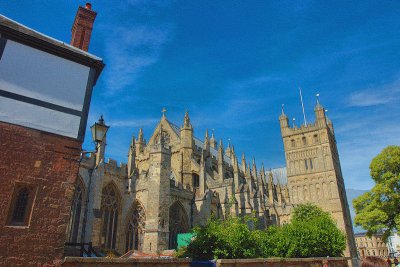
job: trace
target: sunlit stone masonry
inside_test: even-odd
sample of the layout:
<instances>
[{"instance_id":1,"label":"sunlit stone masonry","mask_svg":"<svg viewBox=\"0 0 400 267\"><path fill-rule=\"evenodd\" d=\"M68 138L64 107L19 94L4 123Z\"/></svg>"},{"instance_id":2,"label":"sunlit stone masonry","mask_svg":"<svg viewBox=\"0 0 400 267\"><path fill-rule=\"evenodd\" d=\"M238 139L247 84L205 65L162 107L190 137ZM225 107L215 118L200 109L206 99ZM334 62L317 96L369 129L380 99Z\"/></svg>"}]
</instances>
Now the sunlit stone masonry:
<instances>
[{"instance_id":1,"label":"sunlit stone masonry","mask_svg":"<svg viewBox=\"0 0 400 267\"><path fill-rule=\"evenodd\" d=\"M111 159L105 160L105 142L100 145L96 154L83 159L76 188L69 231L69 242L92 241L93 246L122 253L132 249L153 253L177 247L177 234L187 232L195 225L203 225L212 216L222 218L249 215L257 217L262 228L272 224L282 225L289 222L293 207L301 203L315 203L330 213L347 235L347 242L346 256L356 257L354 238L349 211L332 122L326 116L324 109L318 102L315 108L316 123L291 128L284 110L279 118L286 159L286 168L265 169L263 165L257 167L253 159L250 165L244 154L238 157L232 144L225 145L207 132L202 140L196 137L187 112L184 117L181 128L168 120L164 113L147 143L144 138L143 132L140 128L137 138L133 137L128 152L127 164L119 164Z\"/></svg>"}]
</instances>

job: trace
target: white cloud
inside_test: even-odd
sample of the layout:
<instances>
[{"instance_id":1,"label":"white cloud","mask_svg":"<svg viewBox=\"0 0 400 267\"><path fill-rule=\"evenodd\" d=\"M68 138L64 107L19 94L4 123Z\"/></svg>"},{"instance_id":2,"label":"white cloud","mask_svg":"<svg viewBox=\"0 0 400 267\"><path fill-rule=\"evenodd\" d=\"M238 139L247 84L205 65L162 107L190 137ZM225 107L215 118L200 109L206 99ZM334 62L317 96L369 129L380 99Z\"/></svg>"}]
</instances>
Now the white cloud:
<instances>
[{"instance_id":1,"label":"white cloud","mask_svg":"<svg viewBox=\"0 0 400 267\"><path fill-rule=\"evenodd\" d=\"M389 145L396 145L400 144L400 137L398 134L400 131L400 125L393 123L392 118L399 112L394 109L387 113L380 110L378 112L363 116L359 114L355 115L352 113L348 114L347 118L343 117L337 121L336 134L343 173L347 188L370 189L374 184L369 173L369 165L371 161L376 155L380 153L382 149Z\"/></svg>"},{"instance_id":2,"label":"white cloud","mask_svg":"<svg viewBox=\"0 0 400 267\"><path fill-rule=\"evenodd\" d=\"M125 87L133 84L141 73L148 67L155 63L159 59L161 48L168 40L171 31L169 27L162 28L143 26L134 26L132 27L117 27L112 30L106 42L106 51L107 71L106 84L108 89L107 91L111 94L121 90Z\"/></svg>"},{"instance_id":3,"label":"white cloud","mask_svg":"<svg viewBox=\"0 0 400 267\"><path fill-rule=\"evenodd\" d=\"M349 101L348 102L349 106L356 107L364 107L382 105L392 103L399 99L400 87L400 79L396 79L396 80L390 83L379 86L358 91L350 95Z\"/></svg>"},{"instance_id":4,"label":"white cloud","mask_svg":"<svg viewBox=\"0 0 400 267\"><path fill-rule=\"evenodd\" d=\"M143 127L151 125L155 125L159 119L151 118L147 118L149 119L138 119L120 120L111 120L109 123L110 126L115 127Z\"/></svg>"}]
</instances>

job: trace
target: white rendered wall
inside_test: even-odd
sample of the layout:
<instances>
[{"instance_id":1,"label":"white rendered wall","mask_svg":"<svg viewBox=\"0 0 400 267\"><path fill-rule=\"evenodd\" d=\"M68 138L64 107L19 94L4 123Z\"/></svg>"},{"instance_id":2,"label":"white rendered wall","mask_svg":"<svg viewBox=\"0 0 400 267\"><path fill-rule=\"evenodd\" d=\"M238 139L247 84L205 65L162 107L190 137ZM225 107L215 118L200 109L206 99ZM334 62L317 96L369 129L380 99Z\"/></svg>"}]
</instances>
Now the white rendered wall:
<instances>
[{"instance_id":1,"label":"white rendered wall","mask_svg":"<svg viewBox=\"0 0 400 267\"><path fill-rule=\"evenodd\" d=\"M2 121L37 129L70 137L77 138L81 119L80 113L83 109L90 68L54 55L39 50L7 39L5 48L0 60L0 90L37 100L43 101L42 104L28 103L18 99L13 99L2 96L0 99L0 120ZM60 109L54 108L56 104ZM67 111L61 109L65 107Z\"/></svg>"}]
</instances>

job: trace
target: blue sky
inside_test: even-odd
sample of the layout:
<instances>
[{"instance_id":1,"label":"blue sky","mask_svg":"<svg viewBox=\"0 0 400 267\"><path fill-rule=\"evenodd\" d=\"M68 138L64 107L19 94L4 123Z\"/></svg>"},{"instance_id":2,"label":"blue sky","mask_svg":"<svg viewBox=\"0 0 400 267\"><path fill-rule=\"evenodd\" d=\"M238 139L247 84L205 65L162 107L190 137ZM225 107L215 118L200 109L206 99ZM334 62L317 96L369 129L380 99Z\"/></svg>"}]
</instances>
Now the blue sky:
<instances>
[{"instance_id":1,"label":"blue sky","mask_svg":"<svg viewBox=\"0 0 400 267\"><path fill-rule=\"evenodd\" d=\"M189 112L196 136L203 138L206 128L215 130L216 139L222 138L225 145L229 137L239 153L245 152L248 160L254 157L259 165L262 161L268 167L283 166L285 162L278 120L283 102L288 116L296 118L299 124L302 118L298 87L302 87L306 113L309 122L314 120L315 93L320 93L320 98L334 124L345 182L348 188L368 189L373 186L368 167L372 158L386 146L400 143L400 52L400 32L399 1L167 1L132 0L128 1L92 1L93 9L98 12L89 51L103 58L106 66L95 88L90 111L88 128L102 113L111 127L108 136L107 157L125 162L132 133L136 136L139 128L143 127L145 136L148 140L161 116L161 109L166 106L168 119L181 126L185 110ZM84 5L85 1L0 1L0 13L62 41L69 42L71 27L78 5ZM91 148L90 137L88 133L84 147Z\"/></svg>"}]
</instances>

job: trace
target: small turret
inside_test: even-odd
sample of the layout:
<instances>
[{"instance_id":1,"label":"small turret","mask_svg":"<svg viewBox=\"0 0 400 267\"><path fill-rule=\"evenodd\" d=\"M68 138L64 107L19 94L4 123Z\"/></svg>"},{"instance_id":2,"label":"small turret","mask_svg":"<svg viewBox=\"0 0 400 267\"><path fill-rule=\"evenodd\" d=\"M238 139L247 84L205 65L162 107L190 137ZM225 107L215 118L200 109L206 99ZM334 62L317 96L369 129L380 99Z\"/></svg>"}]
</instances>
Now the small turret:
<instances>
[{"instance_id":1,"label":"small turret","mask_svg":"<svg viewBox=\"0 0 400 267\"><path fill-rule=\"evenodd\" d=\"M268 175L268 189L269 201L271 204L274 203L273 188L274 185L273 180L272 172L270 171Z\"/></svg>"},{"instance_id":2,"label":"small turret","mask_svg":"<svg viewBox=\"0 0 400 267\"><path fill-rule=\"evenodd\" d=\"M246 173L247 166L246 165L246 160L244 152L242 155L242 162L241 166L243 173Z\"/></svg>"},{"instance_id":3,"label":"small turret","mask_svg":"<svg viewBox=\"0 0 400 267\"><path fill-rule=\"evenodd\" d=\"M256 186L257 191L259 189L259 185L258 176L257 169L255 161L255 159L253 156L252 165L252 174L255 180Z\"/></svg>"},{"instance_id":4,"label":"small turret","mask_svg":"<svg viewBox=\"0 0 400 267\"><path fill-rule=\"evenodd\" d=\"M228 146L226 150L225 151L225 155L230 158L232 158L232 151L230 143L230 141L228 138Z\"/></svg>"},{"instance_id":5,"label":"small turret","mask_svg":"<svg viewBox=\"0 0 400 267\"><path fill-rule=\"evenodd\" d=\"M184 119L184 123L183 126L180 131L181 143L182 148L192 149L193 145L193 129L191 123L190 125L190 120L188 112L186 111Z\"/></svg>"},{"instance_id":6,"label":"small turret","mask_svg":"<svg viewBox=\"0 0 400 267\"><path fill-rule=\"evenodd\" d=\"M280 116L279 117L280 125L282 134L283 132L284 134L284 130L285 132L289 127L289 122L288 118L284 112L284 106L282 103L282 112Z\"/></svg>"},{"instance_id":7,"label":"small turret","mask_svg":"<svg viewBox=\"0 0 400 267\"><path fill-rule=\"evenodd\" d=\"M212 134L210 141L210 146L215 149L217 149L217 142L214 137L214 131L213 129Z\"/></svg>"},{"instance_id":8,"label":"small turret","mask_svg":"<svg viewBox=\"0 0 400 267\"><path fill-rule=\"evenodd\" d=\"M192 125L191 125L189 116L188 111L186 111L184 119L184 128L192 128Z\"/></svg>"},{"instance_id":9,"label":"small turret","mask_svg":"<svg viewBox=\"0 0 400 267\"><path fill-rule=\"evenodd\" d=\"M319 96L319 94L317 94L317 103L315 109L314 108L316 118L316 122L317 126L322 127L326 127L327 125L326 117L325 113L325 109L323 107L320 103L318 98Z\"/></svg>"},{"instance_id":10,"label":"small turret","mask_svg":"<svg viewBox=\"0 0 400 267\"><path fill-rule=\"evenodd\" d=\"M279 179L276 187L277 193L277 198L278 198L277 200L279 205L282 205L282 192L283 194L281 187Z\"/></svg>"},{"instance_id":11,"label":"small turret","mask_svg":"<svg viewBox=\"0 0 400 267\"><path fill-rule=\"evenodd\" d=\"M128 178L131 176L135 168L135 163L136 151L135 138L133 135L132 138L128 154L128 163L127 168L128 174Z\"/></svg>"},{"instance_id":12,"label":"small turret","mask_svg":"<svg viewBox=\"0 0 400 267\"><path fill-rule=\"evenodd\" d=\"M210 150L210 143L208 135L208 129L206 129L205 137L204 142L204 149L208 151Z\"/></svg>"},{"instance_id":13,"label":"small turret","mask_svg":"<svg viewBox=\"0 0 400 267\"><path fill-rule=\"evenodd\" d=\"M145 145L146 145L145 142L143 135L143 131L141 127L138 134L138 138L136 142L135 141L136 149L136 156L144 151Z\"/></svg>"},{"instance_id":14,"label":"small turret","mask_svg":"<svg viewBox=\"0 0 400 267\"><path fill-rule=\"evenodd\" d=\"M220 180L223 181L224 179L224 152L222 140L221 138L220 141L218 149L218 171Z\"/></svg>"}]
</instances>

